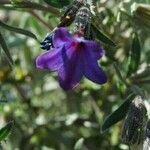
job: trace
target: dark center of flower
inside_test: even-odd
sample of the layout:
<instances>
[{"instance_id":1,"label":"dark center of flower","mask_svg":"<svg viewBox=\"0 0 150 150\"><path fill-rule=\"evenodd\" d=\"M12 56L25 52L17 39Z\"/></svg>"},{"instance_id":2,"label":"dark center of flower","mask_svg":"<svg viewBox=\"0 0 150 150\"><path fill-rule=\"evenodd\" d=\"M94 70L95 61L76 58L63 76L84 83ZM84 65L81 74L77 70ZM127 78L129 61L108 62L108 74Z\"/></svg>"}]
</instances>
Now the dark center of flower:
<instances>
[{"instance_id":1,"label":"dark center of flower","mask_svg":"<svg viewBox=\"0 0 150 150\"><path fill-rule=\"evenodd\" d=\"M79 51L80 50L84 49L84 43L82 42L72 42L71 47L72 47L77 50Z\"/></svg>"}]
</instances>

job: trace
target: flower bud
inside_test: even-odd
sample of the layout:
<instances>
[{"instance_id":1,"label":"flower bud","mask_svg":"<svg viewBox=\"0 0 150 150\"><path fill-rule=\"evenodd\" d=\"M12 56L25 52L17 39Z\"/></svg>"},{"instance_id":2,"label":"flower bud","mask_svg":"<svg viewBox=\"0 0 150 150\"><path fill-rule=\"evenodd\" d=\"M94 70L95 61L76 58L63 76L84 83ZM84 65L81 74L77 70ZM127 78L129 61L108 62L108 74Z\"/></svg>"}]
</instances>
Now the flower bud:
<instances>
[{"instance_id":1,"label":"flower bud","mask_svg":"<svg viewBox=\"0 0 150 150\"><path fill-rule=\"evenodd\" d=\"M141 144L143 142L144 136L144 128L146 124L147 116L147 111L143 101L141 97L142 96L136 96L130 105L127 115L125 120L123 129L122 134L122 141L126 144Z\"/></svg>"}]
</instances>

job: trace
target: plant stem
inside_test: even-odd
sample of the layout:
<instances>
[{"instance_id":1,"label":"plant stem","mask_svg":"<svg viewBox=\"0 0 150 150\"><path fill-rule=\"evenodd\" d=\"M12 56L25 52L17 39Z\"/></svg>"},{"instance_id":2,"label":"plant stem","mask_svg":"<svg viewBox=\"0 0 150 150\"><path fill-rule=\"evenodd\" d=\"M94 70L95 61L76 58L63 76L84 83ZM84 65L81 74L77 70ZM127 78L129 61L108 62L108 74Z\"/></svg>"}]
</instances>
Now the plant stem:
<instances>
[{"instance_id":1,"label":"plant stem","mask_svg":"<svg viewBox=\"0 0 150 150\"><path fill-rule=\"evenodd\" d=\"M47 28L49 29L47 30L52 30L54 28L52 26L43 20L44 19L40 17L37 13L32 10L27 11L38 20Z\"/></svg>"},{"instance_id":2,"label":"plant stem","mask_svg":"<svg viewBox=\"0 0 150 150\"><path fill-rule=\"evenodd\" d=\"M129 86L127 82L126 81L126 80L122 75L118 66L116 63L113 63L113 65L119 78L126 86L127 88Z\"/></svg>"},{"instance_id":3,"label":"plant stem","mask_svg":"<svg viewBox=\"0 0 150 150\"><path fill-rule=\"evenodd\" d=\"M2 5L9 4L13 7L18 8L33 9L44 11L54 14L56 15L54 16L60 16L60 14L59 10L49 5L49 6L42 5L34 2L26 1L19 2L14 4L14 7L11 2L12 1L4 0L0 0L0 7Z\"/></svg>"}]
</instances>

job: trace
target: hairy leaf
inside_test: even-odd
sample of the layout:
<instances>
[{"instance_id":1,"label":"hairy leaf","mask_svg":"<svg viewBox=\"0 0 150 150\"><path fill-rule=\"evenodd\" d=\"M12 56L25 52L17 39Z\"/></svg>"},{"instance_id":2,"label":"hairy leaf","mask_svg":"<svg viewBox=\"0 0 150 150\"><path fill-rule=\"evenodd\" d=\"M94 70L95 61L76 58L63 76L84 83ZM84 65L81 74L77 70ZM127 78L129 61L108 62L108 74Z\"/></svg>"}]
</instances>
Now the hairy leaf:
<instances>
[{"instance_id":1,"label":"hairy leaf","mask_svg":"<svg viewBox=\"0 0 150 150\"><path fill-rule=\"evenodd\" d=\"M94 32L94 33L98 39L104 43L114 47L115 46L117 45L107 36L103 33L96 27L94 27L96 26L92 24L91 26Z\"/></svg>"},{"instance_id":2,"label":"hairy leaf","mask_svg":"<svg viewBox=\"0 0 150 150\"><path fill-rule=\"evenodd\" d=\"M2 140L6 140L5 139L9 134L11 130L14 123L12 122L14 121L10 121L10 122L5 125L7 126L4 126L4 127L0 129L0 143Z\"/></svg>"},{"instance_id":3,"label":"hairy leaf","mask_svg":"<svg viewBox=\"0 0 150 150\"><path fill-rule=\"evenodd\" d=\"M132 44L129 54L128 65L128 69L127 76L130 76L131 74L136 72L138 68L140 62L141 48L140 41L138 37L138 34L134 33L136 34L133 34Z\"/></svg>"},{"instance_id":4,"label":"hairy leaf","mask_svg":"<svg viewBox=\"0 0 150 150\"><path fill-rule=\"evenodd\" d=\"M0 44L6 55L11 65L12 63L13 65L13 60L10 53L6 43L1 33L0 34Z\"/></svg>"},{"instance_id":5,"label":"hairy leaf","mask_svg":"<svg viewBox=\"0 0 150 150\"><path fill-rule=\"evenodd\" d=\"M103 132L115 124L121 120L125 117L128 110L130 104L133 99L134 99L135 95L135 93L134 95L133 93L129 95L125 100L118 108L117 110L116 110L107 117L104 122L102 126L102 132Z\"/></svg>"},{"instance_id":6,"label":"hairy leaf","mask_svg":"<svg viewBox=\"0 0 150 150\"><path fill-rule=\"evenodd\" d=\"M43 1L50 5L57 8L61 8L70 4L70 0L45 0Z\"/></svg>"},{"instance_id":7,"label":"hairy leaf","mask_svg":"<svg viewBox=\"0 0 150 150\"><path fill-rule=\"evenodd\" d=\"M35 36L36 35L31 32L20 28L10 26L6 24L1 21L0 22L0 26L8 30L21 34L28 36L32 38L37 39L37 37Z\"/></svg>"},{"instance_id":8,"label":"hairy leaf","mask_svg":"<svg viewBox=\"0 0 150 150\"><path fill-rule=\"evenodd\" d=\"M74 147L74 150L82 150L83 146L84 139L82 138L80 138L76 143Z\"/></svg>"}]
</instances>

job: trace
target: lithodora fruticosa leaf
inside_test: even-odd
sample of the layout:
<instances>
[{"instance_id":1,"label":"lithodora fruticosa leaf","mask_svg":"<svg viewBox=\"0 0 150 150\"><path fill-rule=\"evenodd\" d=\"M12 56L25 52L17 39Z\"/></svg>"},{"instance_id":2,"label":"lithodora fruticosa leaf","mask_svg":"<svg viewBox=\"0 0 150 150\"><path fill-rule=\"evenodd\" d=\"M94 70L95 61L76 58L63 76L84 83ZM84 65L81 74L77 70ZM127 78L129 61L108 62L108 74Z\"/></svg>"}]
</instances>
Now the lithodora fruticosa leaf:
<instances>
[{"instance_id":1,"label":"lithodora fruticosa leaf","mask_svg":"<svg viewBox=\"0 0 150 150\"><path fill-rule=\"evenodd\" d=\"M28 36L32 38L37 39L36 35L31 32L30 31L19 28L11 26L6 24L1 21L0 22L0 26L10 31L16 32L17 33L22 34L26 36Z\"/></svg>"},{"instance_id":2,"label":"lithodora fruticosa leaf","mask_svg":"<svg viewBox=\"0 0 150 150\"><path fill-rule=\"evenodd\" d=\"M129 77L131 74L136 72L140 63L141 49L140 41L137 33L134 33L132 37L132 43L131 48L129 52L128 65L128 69L127 76Z\"/></svg>"},{"instance_id":3,"label":"lithodora fruticosa leaf","mask_svg":"<svg viewBox=\"0 0 150 150\"><path fill-rule=\"evenodd\" d=\"M57 8L61 8L70 4L71 0L45 0L43 1L50 5Z\"/></svg>"},{"instance_id":4,"label":"lithodora fruticosa leaf","mask_svg":"<svg viewBox=\"0 0 150 150\"><path fill-rule=\"evenodd\" d=\"M84 139L85 138L81 138L75 143L74 150L82 150L83 149Z\"/></svg>"},{"instance_id":5,"label":"lithodora fruticosa leaf","mask_svg":"<svg viewBox=\"0 0 150 150\"><path fill-rule=\"evenodd\" d=\"M2 34L0 32L0 43L1 47L5 53L8 60L11 65L13 64L13 60L10 53L4 38Z\"/></svg>"},{"instance_id":6,"label":"lithodora fruticosa leaf","mask_svg":"<svg viewBox=\"0 0 150 150\"><path fill-rule=\"evenodd\" d=\"M97 39L110 46L111 46L115 47L116 45L108 36L103 33L101 33L103 32L99 30L95 25L91 24L91 27L93 31L96 36Z\"/></svg>"},{"instance_id":7,"label":"lithodora fruticosa leaf","mask_svg":"<svg viewBox=\"0 0 150 150\"><path fill-rule=\"evenodd\" d=\"M9 134L10 133L14 123L15 122L11 121L10 122L6 124L3 128L0 129L0 142L3 140L7 139L6 138Z\"/></svg>"},{"instance_id":8,"label":"lithodora fruticosa leaf","mask_svg":"<svg viewBox=\"0 0 150 150\"><path fill-rule=\"evenodd\" d=\"M125 117L128 110L129 106L133 99L134 99L135 95L134 93L131 93L125 100L118 108L118 109L111 113L104 121L104 122L102 126L102 132L106 131L106 130L121 120Z\"/></svg>"}]
</instances>

